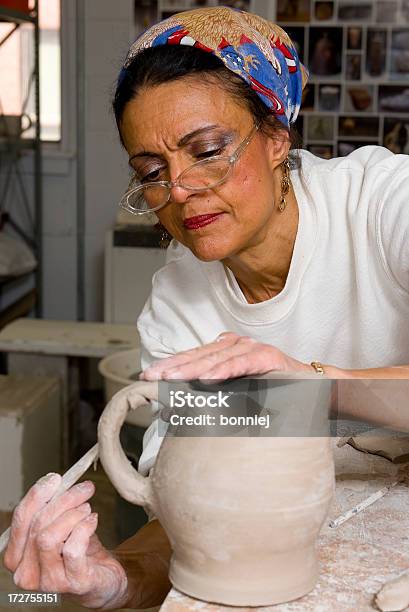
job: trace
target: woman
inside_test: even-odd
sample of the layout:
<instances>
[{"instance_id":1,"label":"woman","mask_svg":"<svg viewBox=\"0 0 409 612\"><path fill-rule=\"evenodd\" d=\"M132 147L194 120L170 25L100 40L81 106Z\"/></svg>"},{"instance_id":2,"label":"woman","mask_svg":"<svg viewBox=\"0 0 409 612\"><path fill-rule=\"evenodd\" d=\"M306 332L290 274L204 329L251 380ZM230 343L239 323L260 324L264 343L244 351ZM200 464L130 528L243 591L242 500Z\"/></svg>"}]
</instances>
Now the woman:
<instances>
[{"instance_id":1,"label":"woman","mask_svg":"<svg viewBox=\"0 0 409 612\"><path fill-rule=\"evenodd\" d=\"M409 177L409 159L380 147L365 147L344 158L323 161L304 151L294 151L291 124L296 120L307 75L288 36L276 26L256 16L226 8L184 12L150 29L133 45L119 79L113 109L134 177L121 203L135 212L154 212L174 241L169 248L168 264L154 276L152 295L139 320L145 380L233 377L270 371L318 372L334 378L353 377L405 378L409 376L409 208L405 186ZM87 503L94 491L91 483L75 486L56 502L48 503L61 478L53 474L33 487L14 513L12 533L4 561L19 587L68 592L89 608L140 607L159 604L168 590L167 567L171 549L160 524L155 519L110 555L95 536L96 518ZM148 432L139 470L146 473L154 463L159 444L155 422Z\"/></svg>"}]
</instances>

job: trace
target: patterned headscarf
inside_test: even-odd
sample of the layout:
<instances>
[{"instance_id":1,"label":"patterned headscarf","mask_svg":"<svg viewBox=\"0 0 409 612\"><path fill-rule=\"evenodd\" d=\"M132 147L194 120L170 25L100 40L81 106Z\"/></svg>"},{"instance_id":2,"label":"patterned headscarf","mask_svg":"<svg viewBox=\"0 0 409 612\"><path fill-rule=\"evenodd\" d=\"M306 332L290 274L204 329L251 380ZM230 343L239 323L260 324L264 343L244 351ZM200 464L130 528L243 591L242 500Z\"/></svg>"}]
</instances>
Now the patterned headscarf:
<instances>
[{"instance_id":1,"label":"patterned headscarf","mask_svg":"<svg viewBox=\"0 0 409 612\"><path fill-rule=\"evenodd\" d=\"M195 9L177 14L153 26L141 35L130 48L123 70L124 72L137 54L144 49L161 45L188 45L216 55L227 68L245 80L276 117L287 127L296 120L300 107L303 89L308 79L308 71L301 63L294 45L288 35L277 25L259 16L239 10L225 7Z\"/></svg>"}]
</instances>

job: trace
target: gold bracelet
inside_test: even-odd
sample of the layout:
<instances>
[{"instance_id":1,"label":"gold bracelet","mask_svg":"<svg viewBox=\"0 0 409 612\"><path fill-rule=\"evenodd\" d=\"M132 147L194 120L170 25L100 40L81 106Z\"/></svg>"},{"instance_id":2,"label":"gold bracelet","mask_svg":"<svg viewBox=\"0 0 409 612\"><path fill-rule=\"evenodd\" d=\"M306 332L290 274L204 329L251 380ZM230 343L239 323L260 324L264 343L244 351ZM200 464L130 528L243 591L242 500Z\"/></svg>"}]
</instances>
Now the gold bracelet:
<instances>
[{"instance_id":1,"label":"gold bracelet","mask_svg":"<svg viewBox=\"0 0 409 612\"><path fill-rule=\"evenodd\" d=\"M312 366L316 373L320 374L321 375L325 375L325 374L323 366L320 362L316 361L313 361L309 364Z\"/></svg>"}]
</instances>

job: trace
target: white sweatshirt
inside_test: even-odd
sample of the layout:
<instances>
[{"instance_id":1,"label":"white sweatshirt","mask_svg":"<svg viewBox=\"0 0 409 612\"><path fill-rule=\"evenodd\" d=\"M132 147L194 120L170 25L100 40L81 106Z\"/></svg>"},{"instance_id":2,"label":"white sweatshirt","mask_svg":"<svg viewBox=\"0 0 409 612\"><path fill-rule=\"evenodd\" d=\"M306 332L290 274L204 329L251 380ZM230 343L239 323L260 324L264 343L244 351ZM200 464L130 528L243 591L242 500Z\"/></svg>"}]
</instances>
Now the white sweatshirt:
<instances>
[{"instance_id":1,"label":"white sweatshirt","mask_svg":"<svg viewBox=\"0 0 409 612\"><path fill-rule=\"evenodd\" d=\"M316 360L343 368L366 368L409 364L409 155L396 155L381 146L365 146L345 157L323 160L304 150L301 151L303 181L296 169L290 173L299 209L299 225L289 272L284 289L277 296L257 304L248 304L235 278L220 262L201 262L188 249L173 241L168 250L167 264L154 275L152 293L137 322L143 348L142 368L156 359L211 342L223 331L232 331L275 346L292 357L307 363ZM139 465L140 473L147 473L153 464L161 443L155 420L145 435L143 452Z\"/></svg>"}]
</instances>

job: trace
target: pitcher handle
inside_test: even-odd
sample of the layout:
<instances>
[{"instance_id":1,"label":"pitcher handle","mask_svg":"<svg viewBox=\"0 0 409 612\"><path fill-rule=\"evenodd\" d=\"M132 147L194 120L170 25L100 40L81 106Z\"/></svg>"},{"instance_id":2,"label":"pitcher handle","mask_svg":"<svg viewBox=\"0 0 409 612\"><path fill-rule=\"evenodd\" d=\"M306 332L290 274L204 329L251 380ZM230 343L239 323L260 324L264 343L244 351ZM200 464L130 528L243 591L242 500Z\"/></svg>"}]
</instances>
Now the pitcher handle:
<instances>
[{"instance_id":1,"label":"pitcher handle","mask_svg":"<svg viewBox=\"0 0 409 612\"><path fill-rule=\"evenodd\" d=\"M98 427L98 434L99 456L105 471L110 480L120 495L130 503L140 505L152 509L152 492L149 477L143 477L135 470L123 451L120 441L120 431L129 410L134 410L150 401L158 398L158 383L152 382L139 381L124 388L114 395L104 410L99 420Z\"/></svg>"}]
</instances>

